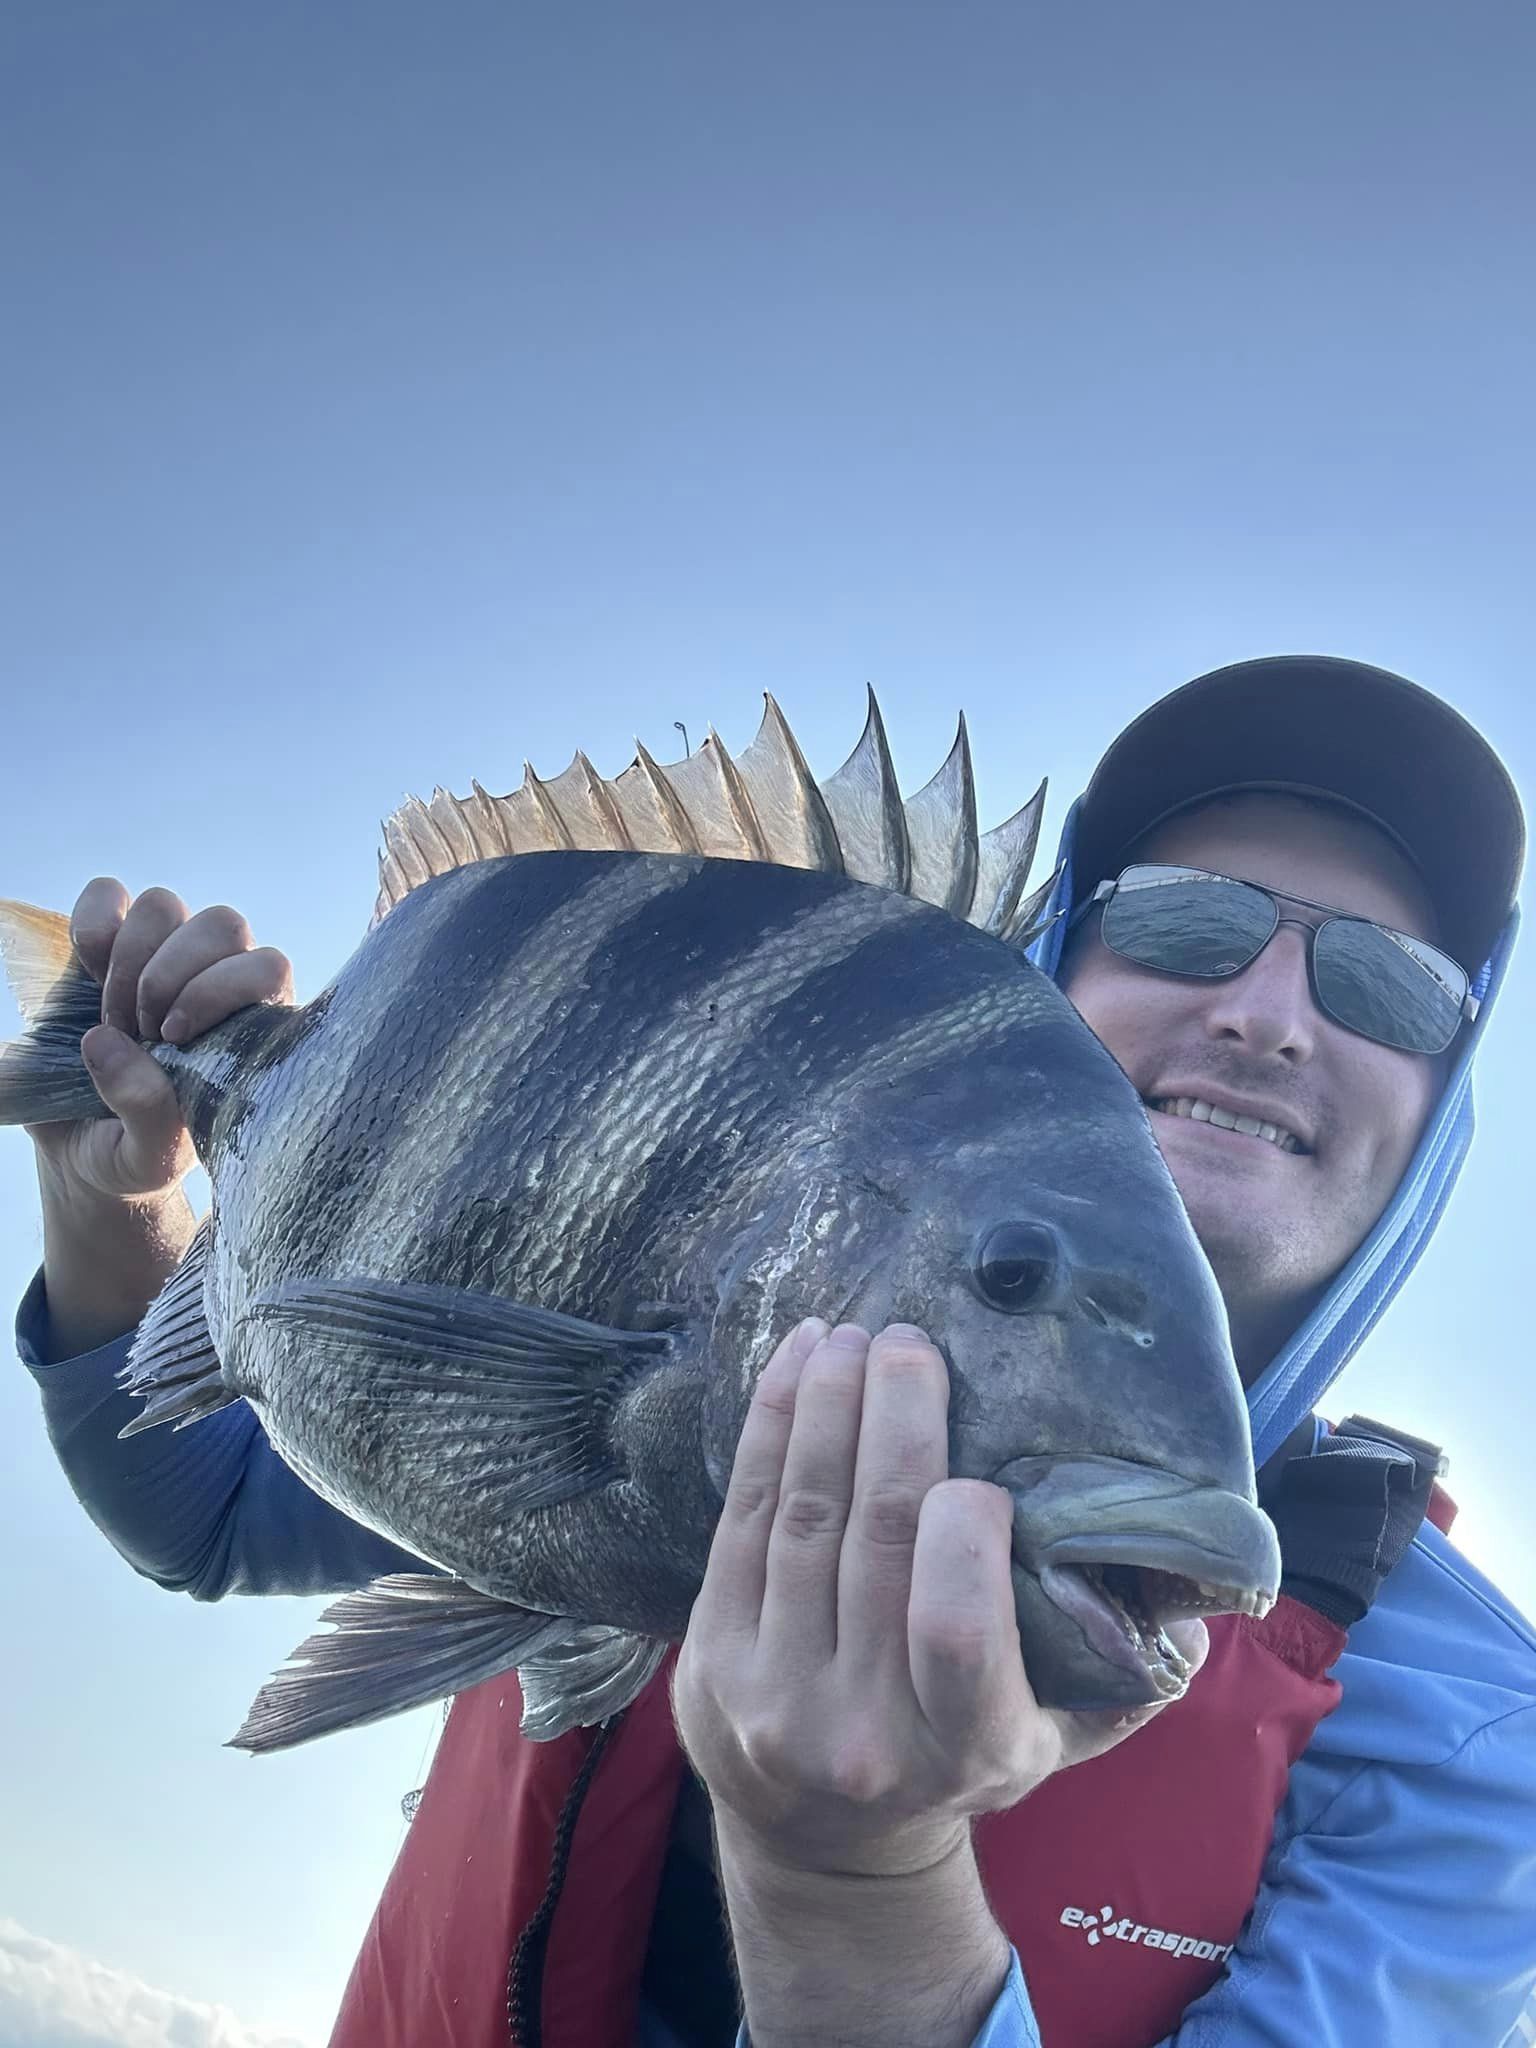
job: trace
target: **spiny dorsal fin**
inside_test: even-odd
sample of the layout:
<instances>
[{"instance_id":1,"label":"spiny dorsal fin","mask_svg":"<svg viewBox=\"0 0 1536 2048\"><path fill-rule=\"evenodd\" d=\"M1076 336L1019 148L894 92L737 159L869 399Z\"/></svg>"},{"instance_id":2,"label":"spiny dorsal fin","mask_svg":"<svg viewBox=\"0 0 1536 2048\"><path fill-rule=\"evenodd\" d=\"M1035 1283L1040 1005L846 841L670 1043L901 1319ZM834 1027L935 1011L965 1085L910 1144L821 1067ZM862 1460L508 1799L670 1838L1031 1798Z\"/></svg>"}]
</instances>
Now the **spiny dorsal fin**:
<instances>
[{"instance_id":1,"label":"spiny dorsal fin","mask_svg":"<svg viewBox=\"0 0 1536 2048\"><path fill-rule=\"evenodd\" d=\"M1046 784L1043 780L1033 797L1011 817L979 839L977 872L970 919L991 933L1001 934L1010 924L1027 883L1037 845L1044 808Z\"/></svg>"},{"instance_id":2,"label":"spiny dorsal fin","mask_svg":"<svg viewBox=\"0 0 1536 2048\"><path fill-rule=\"evenodd\" d=\"M878 704L870 687L865 728L853 752L822 789L842 850L844 869L851 877L907 894L912 868L907 821Z\"/></svg>"},{"instance_id":3,"label":"spiny dorsal fin","mask_svg":"<svg viewBox=\"0 0 1536 2048\"><path fill-rule=\"evenodd\" d=\"M662 767L637 740L635 761L614 779L603 779L580 751L561 775L542 782L528 766L522 787L498 798L474 781L466 798L437 789L429 806L411 797L385 821L376 919L429 878L480 859L560 848L702 854L838 873L929 902L1021 948L1034 936L1054 879L1025 896L1044 809L1045 783L1015 815L982 837L978 833L973 769L965 720L961 716L954 745L938 773L908 800L901 796L879 707L871 688L864 732L850 757L818 786L776 701L767 695L762 723L750 745L734 759L712 729L704 745L680 762Z\"/></svg>"},{"instance_id":4,"label":"spiny dorsal fin","mask_svg":"<svg viewBox=\"0 0 1536 2048\"><path fill-rule=\"evenodd\" d=\"M937 903L960 917L967 917L974 897L978 857L975 792L967 731L962 713L951 753L935 776L904 805L911 856L910 893L921 900Z\"/></svg>"}]
</instances>

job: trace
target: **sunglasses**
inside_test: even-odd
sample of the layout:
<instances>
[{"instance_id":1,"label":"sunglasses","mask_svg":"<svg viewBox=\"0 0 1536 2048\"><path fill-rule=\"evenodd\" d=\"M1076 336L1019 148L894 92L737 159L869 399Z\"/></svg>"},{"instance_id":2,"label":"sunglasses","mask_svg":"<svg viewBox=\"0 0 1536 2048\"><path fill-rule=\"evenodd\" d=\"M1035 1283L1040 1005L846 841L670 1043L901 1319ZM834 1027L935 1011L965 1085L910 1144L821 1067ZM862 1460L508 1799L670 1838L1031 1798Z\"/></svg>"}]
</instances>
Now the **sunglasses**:
<instances>
[{"instance_id":1,"label":"sunglasses","mask_svg":"<svg viewBox=\"0 0 1536 2048\"><path fill-rule=\"evenodd\" d=\"M1347 1030L1398 1050L1434 1056L1448 1049L1462 1024L1478 1014L1466 972L1448 955L1426 942L1371 921L1224 876L1184 867L1136 865L1098 886L1070 921L1074 925L1102 903L1101 938L1112 951L1137 965L1192 979L1220 979L1239 974L1256 960L1283 923L1295 924L1313 933L1308 952L1311 990L1319 1011ZM1282 905L1323 912L1321 923L1282 915Z\"/></svg>"}]
</instances>

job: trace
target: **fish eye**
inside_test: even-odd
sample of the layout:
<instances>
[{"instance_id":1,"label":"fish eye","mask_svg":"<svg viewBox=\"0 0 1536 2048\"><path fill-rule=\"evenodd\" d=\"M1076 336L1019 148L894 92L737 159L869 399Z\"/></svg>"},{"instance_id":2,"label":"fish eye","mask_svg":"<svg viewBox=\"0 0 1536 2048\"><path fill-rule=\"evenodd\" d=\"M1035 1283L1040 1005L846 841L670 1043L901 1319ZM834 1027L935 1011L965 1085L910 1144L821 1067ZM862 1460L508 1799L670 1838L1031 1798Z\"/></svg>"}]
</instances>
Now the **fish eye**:
<instances>
[{"instance_id":1,"label":"fish eye","mask_svg":"<svg viewBox=\"0 0 1536 2048\"><path fill-rule=\"evenodd\" d=\"M1037 1223L1009 1222L993 1226L979 1245L973 1261L973 1276L978 1292L987 1303L1003 1312L1020 1313L1039 1307L1049 1297L1059 1261L1059 1250L1054 1236L1046 1226Z\"/></svg>"}]
</instances>

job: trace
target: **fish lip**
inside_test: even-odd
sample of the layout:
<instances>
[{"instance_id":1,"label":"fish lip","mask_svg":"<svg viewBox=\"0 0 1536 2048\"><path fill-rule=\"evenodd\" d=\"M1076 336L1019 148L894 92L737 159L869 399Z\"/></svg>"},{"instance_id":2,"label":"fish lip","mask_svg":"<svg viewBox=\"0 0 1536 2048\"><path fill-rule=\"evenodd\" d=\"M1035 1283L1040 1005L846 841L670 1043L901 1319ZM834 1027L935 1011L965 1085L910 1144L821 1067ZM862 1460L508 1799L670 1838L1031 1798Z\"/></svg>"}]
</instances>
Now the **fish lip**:
<instances>
[{"instance_id":1,"label":"fish lip","mask_svg":"<svg viewBox=\"0 0 1536 2048\"><path fill-rule=\"evenodd\" d=\"M1197 1612L1239 1612L1262 1617L1273 1604L1278 1588L1262 1583L1263 1577L1252 1565L1178 1536L1150 1530L1083 1534L1061 1538L1035 1553L1030 1566L1044 1578L1044 1572L1070 1566L1120 1565L1148 1570L1188 1581L1215 1598L1230 1596L1230 1605L1200 1607Z\"/></svg>"},{"instance_id":2,"label":"fish lip","mask_svg":"<svg viewBox=\"0 0 1536 2048\"><path fill-rule=\"evenodd\" d=\"M1143 1092L1143 1102L1150 1109L1155 1101L1182 1097L1205 1100L1235 1116L1248 1116L1290 1132L1297 1140L1305 1156L1315 1152L1315 1131L1307 1124L1298 1121L1295 1106L1282 1107L1272 1102L1243 1096L1234 1091L1204 1081L1197 1085L1180 1081L1159 1084Z\"/></svg>"},{"instance_id":3,"label":"fish lip","mask_svg":"<svg viewBox=\"0 0 1536 2048\"><path fill-rule=\"evenodd\" d=\"M1013 1556L1020 1568L1037 1576L1045 1569L1117 1565L1159 1572L1190 1581L1207 1593L1233 1594L1232 1611L1263 1613L1278 1593L1282 1560L1274 1527L1250 1496L1158 1468L1110 1458L1053 1459L1034 1455L1006 1462L993 1477L1013 1498Z\"/></svg>"}]
</instances>

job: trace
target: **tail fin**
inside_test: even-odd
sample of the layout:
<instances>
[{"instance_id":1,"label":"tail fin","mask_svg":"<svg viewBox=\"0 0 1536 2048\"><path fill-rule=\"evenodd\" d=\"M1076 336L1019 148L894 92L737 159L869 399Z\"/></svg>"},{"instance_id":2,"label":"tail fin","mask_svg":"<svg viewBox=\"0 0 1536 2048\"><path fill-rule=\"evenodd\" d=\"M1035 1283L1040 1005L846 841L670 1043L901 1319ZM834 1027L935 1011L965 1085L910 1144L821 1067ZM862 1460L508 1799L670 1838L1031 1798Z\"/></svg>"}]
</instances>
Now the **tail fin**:
<instances>
[{"instance_id":1,"label":"tail fin","mask_svg":"<svg viewBox=\"0 0 1536 2048\"><path fill-rule=\"evenodd\" d=\"M96 1092L79 1052L83 1034L101 1019L101 989L75 955L66 917L15 901L0 899L0 949L12 992L27 1029L22 1038L0 1045L0 1125L101 1117L110 1114Z\"/></svg>"}]
</instances>

